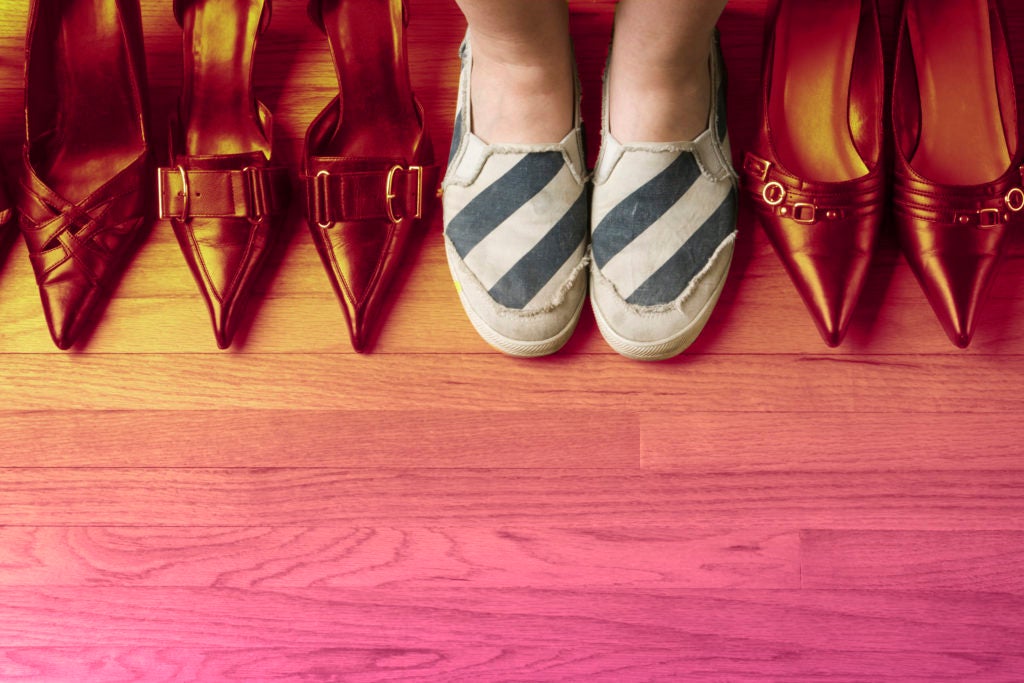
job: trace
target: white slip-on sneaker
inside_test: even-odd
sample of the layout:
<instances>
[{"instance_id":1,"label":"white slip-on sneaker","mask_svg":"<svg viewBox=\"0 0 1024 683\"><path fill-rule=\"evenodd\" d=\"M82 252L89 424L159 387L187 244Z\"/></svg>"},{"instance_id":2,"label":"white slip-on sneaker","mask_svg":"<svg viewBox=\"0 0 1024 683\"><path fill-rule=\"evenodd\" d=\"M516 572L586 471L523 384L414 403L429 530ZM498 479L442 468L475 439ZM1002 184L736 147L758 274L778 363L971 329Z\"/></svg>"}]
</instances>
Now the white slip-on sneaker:
<instances>
[{"instance_id":1,"label":"white slip-on sneaker","mask_svg":"<svg viewBox=\"0 0 1024 683\"><path fill-rule=\"evenodd\" d=\"M590 272L590 299L601 334L619 354L637 360L662 360L679 354L695 340L708 320L725 283L734 250L737 210L737 176L731 165L725 117L725 73L716 34L710 60L712 95L708 128L693 141L670 143L619 143L609 131L607 78L604 89L601 151L594 171L591 216L592 262Z\"/></svg>"},{"instance_id":2,"label":"white slip-on sneaker","mask_svg":"<svg viewBox=\"0 0 1024 683\"><path fill-rule=\"evenodd\" d=\"M462 67L452 148L443 187L444 236L449 267L466 314L480 336L493 347L513 356L532 357L553 353L563 346L573 332L585 300L589 209L586 188L587 178L577 90L575 118L572 130L561 142L550 144L489 144L473 134L470 101L471 48L468 34L460 49Z\"/></svg>"}]
</instances>

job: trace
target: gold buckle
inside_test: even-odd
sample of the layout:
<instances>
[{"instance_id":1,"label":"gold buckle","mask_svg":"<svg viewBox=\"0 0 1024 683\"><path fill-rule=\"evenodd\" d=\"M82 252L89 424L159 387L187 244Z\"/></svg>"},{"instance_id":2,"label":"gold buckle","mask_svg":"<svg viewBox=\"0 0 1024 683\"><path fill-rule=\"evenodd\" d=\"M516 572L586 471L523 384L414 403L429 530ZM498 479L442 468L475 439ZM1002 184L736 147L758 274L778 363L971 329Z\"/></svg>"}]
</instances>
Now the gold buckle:
<instances>
[{"instance_id":1,"label":"gold buckle","mask_svg":"<svg viewBox=\"0 0 1024 683\"><path fill-rule=\"evenodd\" d=\"M1019 212L1024 209L1024 189L1018 188L1013 188L1007 192L1004 199L1009 210L1015 213Z\"/></svg>"},{"instance_id":2,"label":"gold buckle","mask_svg":"<svg viewBox=\"0 0 1024 683\"><path fill-rule=\"evenodd\" d=\"M422 166L410 166L406 169L399 165L395 165L389 171L386 182L385 195L386 209L388 217L393 223L397 224L404 220L405 216L398 216L395 212L394 201L397 197L394 191L393 185L395 174L400 171L415 172L416 174L417 191L416 196L416 209L412 218L419 220L422 216L423 194L423 170Z\"/></svg>"},{"instance_id":3,"label":"gold buckle","mask_svg":"<svg viewBox=\"0 0 1024 683\"><path fill-rule=\"evenodd\" d=\"M746 158L745 165L748 170L755 174L760 181L764 181L767 177L772 165L771 162L760 158L753 154L748 152Z\"/></svg>"},{"instance_id":4,"label":"gold buckle","mask_svg":"<svg viewBox=\"0 0 1024 683\"><path fill-rule=\"evenodd\" d=\"M978 210L978 219L980 227L991 227L1002 223L1002 216L1000 210L995 208L986 208Z\"/></svg>"},{"instance_id":5,"label":"gold buckle","mask_svg":"<svg viewBox=\"0 0 1024 683\"><path fill-rule=\"evenodd\" d=\"M169 216L166 210L164 175L163 171L158 173L158 219L163 220L170 218L176 218L184 223L188 219L190 211L190 187L187 174L183 166L179 164L175 167L179 173L183 188L180 194L183 199L183 205L182 210L178 216Z\"/></svg>"},{"instance_id":6,"label":"gold buckle","mask_svg":"<svg viewBox=\"0 0 1024 683\"><path fill-rule=\"evenodd\" d=\"M816 222L816 207L810 203L802 202L793 204L791 218L796 222L802 224L812 224ZM806 211L809 210L809 215L806 217L801 217L801 212Z\"/></svg>"},{"instance_id":7,"label":"gold buckle","mask_svg":"<svg viewBox=\"0 0 1024 683\"><path fill-rule=\"evenodd\" d=\"M259 170L255 167L247 166L242 171L245 182L247 195L246 200L247 218L250 223L257 223L261 222L268 212L265 189L264 183L260 182L257 176Z\"/></svg>"},{"instance_id":8,"label":"gold buckle","mask_svg":"<svg viewBox=\"0 0 1024 683\"><path fill-rule=\"evenodd\" d=\"M771 181L763 187L761 195L766 204L770 206L776 206L782 203L785 199L787 194L785 189L778 181Z\"/></svg>"},{"instance_id":9,"label":"gold buckle","mask_svg":"<svg viewBox=\"0 0 1024 683\"><path fill-rule=\"evenodd\" d=\"M327 183L330 173L326 170L321 170L314 178L314 189L313 193L314 203L314 218L318 226L323 229L329 228L332 224L327 214L326 200L327 192Z\"/></svg>"}]
</instances>

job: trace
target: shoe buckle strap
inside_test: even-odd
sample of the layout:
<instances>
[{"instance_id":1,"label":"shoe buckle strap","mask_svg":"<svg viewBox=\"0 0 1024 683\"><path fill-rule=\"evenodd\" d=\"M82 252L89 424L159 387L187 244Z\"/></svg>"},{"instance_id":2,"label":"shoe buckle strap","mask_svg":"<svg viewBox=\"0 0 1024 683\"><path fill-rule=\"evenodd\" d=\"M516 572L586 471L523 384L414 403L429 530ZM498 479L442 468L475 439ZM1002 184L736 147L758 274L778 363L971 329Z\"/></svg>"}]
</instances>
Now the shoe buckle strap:
<instances>
[{"instance_id":1,"label":"shoe buckle strap","mask_svg":"<svg viewBox=\"0 0 1024 683\"><path fill-rule=\"evenodd\" d=\"M773 165L772 162L762 158L750 152L747 152L744 159L743 170L751 176L762 182L766 181Z\"/></svg>"},{"instance_id":2,"label":"shoe buckle strap","mask_svg":"<svg viewBox=\"0 0 1024 683\"><path fill-rule=\"evenodd\" d=\"M994 207L990 206L978 209L954 210L952 220L954 225L966 226L971 225L983 228L989 228L1006 224L1020 217L1021 213L1024 209L1024 189L1017 186L1007 191L1001 199L1000 206Z\"/></svg>"},{"instance_id":3,"label":"shoe buckle strap","mask_svg":"<svg viewBox=\"0 0 1024 683\"><path fill-rule=\"evenodd\" d=\"M843 219L846 215L846 209L835 207L819 207L812 203L806 202L796 202L790 205L777 206L775 213L781 217L790 219L799 224L810 225L824 221L831 221Z\"/></svg>"},{"instance_id":4,"label":"shoe buckle strap","mask_svg":"<svg viewBox=\"0 0 1024 683\"><path fill-rule=\"evenodd\" d=\"M1020 187L1014 187L1008 191L1004 197L1004 202L1011 213L1020 213L1024 208L1024 190Z\"/></svg>"},{"instance_id":5,"label":"shoe buckle strap","mask_svg":"<svg viewBox=\"0 0 1024 683\"><path fill-rule=\"evenodd\" d=\"M388 217L393 223L397 224L404 220L405 215L400 213L396 214L395 209L395 200L400 196L396 193L395 182L396 173L404 171L415 175L415 194L412 204L413 208L412 218L421 219L423 211L423 166L413 165L405 169L399 165L395 165L389 170L386 182L385 193L385 204ZM406 197L408 198L409 183L406 179L407 187ZM406 209L408 210L410 204L406 201Z\"/></svg>"},{"instance_id":6,"label":"shoe buckle strap","mask_svg":"<svg viewBox=\"0 0 1024 683\"><path fill-rule=\"evenodd\" d=\"M280 211L282 191L277 188L286 181L286 171L282 168L269 168L248 166L241 170L210 170L186 169L181 165L171 168L160 168L158 172L158 214L160 219L172 218L184 222L196 217L215 218L245 218L254 224Z\"/></svg>"},{"instance_id":7,"label":"shoe buckle strap","mask_svg":"<svg viewBox=\"0 0 1024 683\"><path fill-rule=\"evenodd\" d=\"M158 217L161 221L173 217L182 222L186 221L190 218L191 190L188 175L183 166L179 164L173 168L159 168L157 173ZM172 173L177 173L180 184L180 188L176 194L172 192L170 186L170 179ZM178 209L175 213L170 206L173 202L173 197L178 199Z\"/></svg>"},{"instance_id":8,"label":"shoe buckle strap","mask_svg":"<svg viewBox=\"0 0 1024 683\"><path fill-rule=\"evenodd\" d=\"M247 218L252 223L259 223L263 218L271 213L271 205L268 195L266 178L259 168L248 166L243 169L242 174L245 181Z\"/></svg>"},{"instance_id":9,"label":"shoe buckle strap","mask_svg":"<svg viewBox=\"0 0 1024 683\"><path fill-rule=\"evenodd\" d=\"M839 220L847 216L847 210L841 207L819 207L815 201L797 201L786 203L789 194L786 188L780 183L776 181L770 181L763 186L761 193L761 199L775 215L792 220L798 224L811 225L821 221L828 221Z\"/></svg>"},{"instance_id":10,"label":"shoe buckle strap","mask_svg":"<svg viewBox=\"0 0 1024 683\"><path fill-rule=\"evenodd\" d=\"M422 219L427 198L424 194L424 188L436 182L436 166L405 165L395 164L386 171L369 171L333 172L322 170L307 180L308 209L310 218L322 229L326 229L336 222L385 219L397 225L407 218Z\"/></svg>"}]
</instances>

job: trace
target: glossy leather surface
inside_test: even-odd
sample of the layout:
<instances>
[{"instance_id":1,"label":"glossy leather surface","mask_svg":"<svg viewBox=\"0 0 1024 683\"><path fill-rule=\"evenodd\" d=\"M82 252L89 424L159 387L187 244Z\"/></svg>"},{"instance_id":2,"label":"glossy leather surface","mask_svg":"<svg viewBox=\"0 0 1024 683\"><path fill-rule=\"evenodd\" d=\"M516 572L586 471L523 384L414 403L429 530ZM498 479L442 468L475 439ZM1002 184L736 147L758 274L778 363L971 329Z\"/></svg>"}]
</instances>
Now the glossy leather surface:
<instances>
[{"instance_id":1,"label":"glossy leather surface","mask_svg":"<svg viewBox=\"0 0 1024 683\"><path fill-rule=\"evenodd\" d=\"M884 70L876 1L872 0L845 0L823 3L818 0L777 0L770 5L767 18L763 73L762 126L741 170L746 190L768 236L827 344L834 347L842 341L864 283L882 220L886 186L883 137Z\"/></svg>"},{"instance_id":2,"label":"glossy leather surface","mask_svg":"<svg viewBox=\"0 0 1024 683\"><path fill-rule=\"evenodd\" d=\"M947 335L956 346L964 348L971 342L979 309L1006 248L1011 224L1019 223L1024 202L1015 91L1002 18L997 3L989 0L906 0L901 14L893 93L893 123L896 151L893 192L894 212L903 251Z\"/></svg>"},{"instance_id":3,"label":"glossy leather surface","mask_svg":"<svg viewBox=\"0 0 1024 683\"><path fill-rule=\"evenodd\" d=\"M308 223L316 247L343 310L355 351L368 351L383 315L392 283L436 200L438 173L423 113L414 97L409 79L405 38L406 9L400 0L315 0L309 4L310 17L326 32L337 72L339 93L315 119L306 134L304 161Z\"/></svg>"},{"instance_id":4,"label":"glossy leather surface","mask_svg":"<svg viewBox=\"0 0 1024 683\"><path fill-rule=\"evenodd\" d=\"M243 318L263 265L281 230L289 198L289 179L286 169L271 164L271 115L253 95L252 69L256 38L269 22L271 7L268 0L175 0L174 13L183 28L184 84L178 115L171 123L171 165L158 170L158 199L161 217L169 219L189 268L207 304L219 349L229 347Z\"/></svg>"},{"instance_id":5,"label":"glossy leather surface","mask_svg":"<svg viewBox=\"0 0 1024 683\"><path fill-rule=\"evenodd\" d=\"M18 198L20 225L28 247L52 338L58 347L66 350L89 330L148 227L151 201L152 162L147 146L145 68L138 0L70 0L58 3L36 0L31 5L26 47L26 79L25 106L27 133Z\"/></svg>"}]
</instances>

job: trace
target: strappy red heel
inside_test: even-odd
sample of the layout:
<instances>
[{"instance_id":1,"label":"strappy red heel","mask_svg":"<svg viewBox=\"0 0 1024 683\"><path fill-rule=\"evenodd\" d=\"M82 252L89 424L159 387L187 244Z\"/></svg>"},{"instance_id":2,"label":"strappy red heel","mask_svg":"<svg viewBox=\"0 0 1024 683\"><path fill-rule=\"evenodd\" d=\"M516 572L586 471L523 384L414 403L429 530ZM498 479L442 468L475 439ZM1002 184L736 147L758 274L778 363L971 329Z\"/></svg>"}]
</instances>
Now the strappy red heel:
<instances>
[{"instance_id":1,"label":"strappy red heel","mask_svg":"<svg viewBox=\"0 0 1024 683\"><path fill-rule=\"evenodd\" d=\"M91 328L148 227L152 172L146 124L146 72L138 0L34 0L31 5L26 48L25 114L27 134L18 199L21 226L29 251L51 335L58 348L67 349Z\"/></svg>"}]
</instances>

